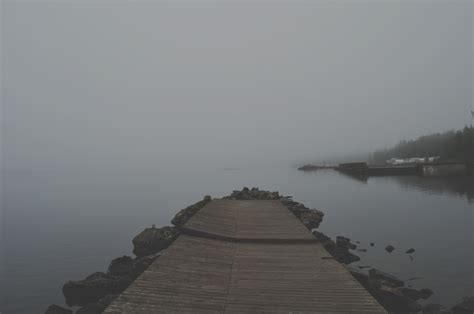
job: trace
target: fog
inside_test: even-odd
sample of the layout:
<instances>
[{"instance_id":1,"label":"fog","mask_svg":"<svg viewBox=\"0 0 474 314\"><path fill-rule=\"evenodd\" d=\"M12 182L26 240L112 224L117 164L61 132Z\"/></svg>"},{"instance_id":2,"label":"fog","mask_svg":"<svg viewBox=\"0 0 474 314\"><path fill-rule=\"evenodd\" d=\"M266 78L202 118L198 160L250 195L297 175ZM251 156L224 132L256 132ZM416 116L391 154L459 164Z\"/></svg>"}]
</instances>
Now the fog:
<instances>
[{"instance_id":1,"label":"fog","mask_svg":"<svg viewBox=\"0 0 474 314\"><path fill-rule=\"evenodd\" d=\"M331 161L331 156L363 156L407 138L463 127L472 122L469 111L473 103L473 2L468 0L292 1L179 0L175 1L41 0L0 0L1 37L0 90L0 313L42 313L50 303L65 305L61 287L66 281L84 278L94 271L106 270L112 258L131 254L131 239L148 225L168 226L176 211L200 200L205 193L219 198L238 188L255 186L293 196L300 202L325 211L323 230L331 236L344 235L367 244L375 240L377 246L365 255L363 262L407 278L418 276L427 278L419 284L437 291L431 302L453 305L472 292L472 257L469 240L472 235L472 183L466 178L447 183L410 178L391 180L383 177L361 183L332 170L308 174L293 168L307 161ZM391 243L400 252L412 247L417 249L416 261L387 258L383 246Z\"/></svg>"},{"instance_id":2,"label":"fog","mask_svg":"<svg viewBox=\"0 0 474 314\"><path fill-rule=\"evenodd\" d=\"M111 166L193 164L197 166L240 167L265 163L294 164L302 161L349 153L363 153L394 144L402 139L464 126L469 123L473 81L473 1L402 1L378 2L360 1L266 2L210 1L145 2L73 1L29 2L3 1L2 25L3 131L5 165L7 170L56 167Z\"/></svg>"}]
</instances>

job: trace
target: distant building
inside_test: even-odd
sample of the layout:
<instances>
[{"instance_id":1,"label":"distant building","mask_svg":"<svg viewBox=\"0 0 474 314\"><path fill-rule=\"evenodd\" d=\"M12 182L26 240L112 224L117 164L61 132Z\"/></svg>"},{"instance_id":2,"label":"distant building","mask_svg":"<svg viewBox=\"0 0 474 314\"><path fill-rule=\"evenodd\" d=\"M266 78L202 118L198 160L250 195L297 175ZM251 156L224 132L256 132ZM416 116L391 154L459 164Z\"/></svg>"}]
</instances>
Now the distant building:
<instances>
[{"instance_id":1,"label":"distant building","mask_svg":"<svg viewBox=\"0 0 474 314\"><path fill-rule=\"evenodd\" d=\"M386 161L387 164L395 165L412 164L430 162L434 162L440 159L440 157L438 156L434 156L430 157L415 157L402 159L396 158L392 158Z\"/></svg>"}]
</instances>

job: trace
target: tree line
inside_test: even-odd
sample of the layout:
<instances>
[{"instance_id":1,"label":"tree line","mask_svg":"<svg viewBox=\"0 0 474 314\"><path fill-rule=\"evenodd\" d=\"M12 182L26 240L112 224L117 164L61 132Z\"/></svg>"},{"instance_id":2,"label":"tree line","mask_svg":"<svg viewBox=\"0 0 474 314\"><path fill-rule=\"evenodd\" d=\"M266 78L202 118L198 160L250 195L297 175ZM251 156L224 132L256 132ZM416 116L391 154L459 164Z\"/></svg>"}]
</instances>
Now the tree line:
<instances>
[{"instance_id":1,"label":"tree line","mask_svg":"<svg viewBox=\"0 0 474 314\"><path fill-rule=\"evenodd\" d=\"M456 131L453 130L442 133L438 133L419 137L418 139L412 140L404 140L400 142L394 147L387 149L378 150L374 152L372 158L373 162L381 163L391 158L398 158L403 159L407 158L439 156L442 161L467 161L474 162L474 129L472 126Z\"/></svg>"}]
</instances>

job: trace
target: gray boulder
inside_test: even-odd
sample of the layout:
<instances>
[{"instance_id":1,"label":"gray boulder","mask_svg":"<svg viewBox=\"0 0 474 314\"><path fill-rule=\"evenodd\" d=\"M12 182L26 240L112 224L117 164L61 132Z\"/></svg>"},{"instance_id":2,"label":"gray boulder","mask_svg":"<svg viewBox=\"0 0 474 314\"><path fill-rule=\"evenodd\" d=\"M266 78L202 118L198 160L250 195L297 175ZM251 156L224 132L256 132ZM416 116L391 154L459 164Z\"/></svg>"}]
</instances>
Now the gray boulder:
<instances>
[{"instance_id":1,"label":"gray boulder","mask_svg":"<svg viewBox=\"0 0 474 314\"><path fill-rule=\"evenodd\" d=\"M107 273L108 275L117 276L123 276L128 275L132 273L134 268L134 259L129 256L122 256L112 260L108 268Z\"/></svg>"},{"instance_id":2,"label":"gray boulder","mask_svg":"<svg viewBox=\"0 0 474 314\"><path fill-rule=\"evenodd\" d=\"M46 311L45 314L72 314L73 312L72 310L66 309L55 304L53 304L49 306Z\"/></svg>"},{"instance_id":3,"label":"gray boulder","mask_svg":"<svg viewBox=\"0 0 474 314\"><path fill-rule=\"evenodd\" d=\"M78 310L77 310L75 314L99 314L103 312L107 307L117 296L115 295L108 295L95 302L86 304L86 305Z\"/></svg>"},{"instance_id":4,"label":"gray boulder","mask_svg":"<svg viewBox=\"0 0 474 314\"><path fill-rule=\"evenodd\" d=\"M68 281L63 287L63 292L66 302L69 306L85 306L86 304L95 302L109 294L117 294L121 292L135 279L131 276L116 277L100 272L96 272L82 280L76 281Z\"/></svg>"},{"instance_id":5,"label":"gray boulder","mask_svg":"<svg viewBox=\"0 0 474 314\"><path fill-rule=\"evenodd\" d=\"M177 238L179 234L179 230L175 227L165 226L167 227L157 228L153 227L151 228L147 228L135 237L132 242L134 247L133 252L136 256L141 257L148 255L154 254L166 248Z\"/></svg>"}]
</instances>

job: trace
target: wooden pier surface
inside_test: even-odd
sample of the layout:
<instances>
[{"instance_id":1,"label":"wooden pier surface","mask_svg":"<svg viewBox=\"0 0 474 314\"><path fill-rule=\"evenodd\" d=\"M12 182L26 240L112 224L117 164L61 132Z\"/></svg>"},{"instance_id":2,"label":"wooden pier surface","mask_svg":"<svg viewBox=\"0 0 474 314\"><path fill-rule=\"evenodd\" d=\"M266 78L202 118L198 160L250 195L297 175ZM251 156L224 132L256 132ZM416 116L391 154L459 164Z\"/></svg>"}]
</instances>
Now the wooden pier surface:
<instances>
[{"instance_id":1,"label":"wooden pier surface","mask_svg":"<svg viewBox=\"0 0 474 314\"><path fill-rule=\"evenodd\" d=\"M387 313L373 297L355 280L343 266L333 259L323 247L293 214L279 201L212 200L184 225L183 232L173 244L106 309L105 313Z\"/></svg>"}]
</instances>

